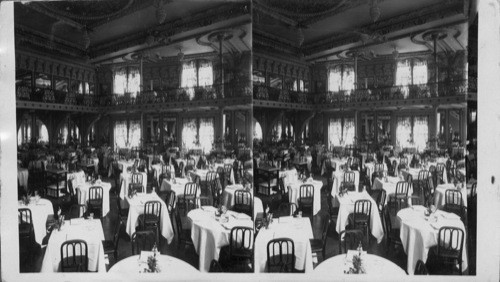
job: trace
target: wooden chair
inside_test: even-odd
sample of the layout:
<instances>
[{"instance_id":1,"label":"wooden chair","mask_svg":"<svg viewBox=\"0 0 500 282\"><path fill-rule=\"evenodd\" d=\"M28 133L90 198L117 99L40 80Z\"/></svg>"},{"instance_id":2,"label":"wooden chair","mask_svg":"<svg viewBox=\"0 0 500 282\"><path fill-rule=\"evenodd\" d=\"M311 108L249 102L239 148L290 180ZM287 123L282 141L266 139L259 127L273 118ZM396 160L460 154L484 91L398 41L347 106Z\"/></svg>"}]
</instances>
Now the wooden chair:
<instances>
[{"instance_id":1,"label":"wooden chair","mask_svg":"<svg viewBox=\"0 0 500 282\"><path fill-rule=\"evenodd\" d=\"M297 205L294 203L284 202L279 205L278 212L276 215L276 217L289 216L293 216L297 211Z\"/></svg>"},{"instance_id":2,"label":"wooden chair","mask_svg":"<svg viewBox=\"0 0 500 282\"><path fill-rule=\"evenodd\" d=\"M324 260L326 260L326 246L328 229L329 229L331 222L330 218L325 218L327 219L323 219L322 234L320 239L310 239L311 250L312 252L317 254L321 252L323 261Z\"/></svg>"},{"instance_id":3,"label":"wooden chair","mask_svg":"<svg viewBox=\"0 0 500 282\"><path fill-rule=\"evenodd\" d=\"M315 190L313 185L311 184L302 184L299 189L299 198L297 199L298 207L300 211L304 211L305 208L311 210L311 218L314 214L314 196Z\"/></svg>"},{"instance_id":4,"label":"wooden chair","mask_svg":"<svg viewBox=\"0 0 500 282\"><path fill-rule=\"evenodd\" d=\"M389 203L390 207L394 209L396 212L403 208L405 208L407 204L409 187L409 182L403 181L399 181L396 185L396 189L395 194L393 194L389 195Z\"/></svg>"},{"instance_id":5,"label":"wooden chair","mask_svg":"<svg viewBox=\"0 0 500 282\"><path fill-rule=\"evenodd\" d=\"M288 238L276 238L269 241L267 245L267 272L280 272L278 273L294 272L295 266L295 246L293 240Z\"/></svg>"},{"instance_id":6,"label":"wooden chair","mask_svg":"<svg viewBox=\"0 0 500 282\"><path fill-rule=\"evenodd\" d=\"M103 188L100 186L93 186L89 188L89 197L87 202L88 212L91 213L96 213L95 217L99 217L99 218L103 216L102 212L103 200L104 195Z\"/></svg>"},{"instance_id":7,"label":"wooden chair","mask_svg":"<svg viewBox=\"0 0 500 282\"><path fill-rule=\"evenodd\" d=\"M465 217L464 214L464 208L462 195L461 191L454 189L447 189L445 192L445 205L444 209L445 211L453 213L457 215L462 219Z\"/></svg>"},{"instance_id":8,"label":"wooden chair","mask_svg":"<svg viewBox=\"0 0 500 282\"><path fill-rule=\"evenodd\" d=\"M345 253L349 250L356 250L359 245L359 243L363 244L364 235L362 230L356 229L351 229L349 230L344 230L339 234L339 238L338 243L339 254Z\"/></svg>"},{"instance_id":9,"label":"wooden chair","mask_svg":"<svg viewBox=\"0 0 500 282\"><path fill-rule=\"evenodd\" d=\"M435 183L436 186L444 183L444 174L446 170L446 165L443 163L437 163L436 167L437 183Z\"/></svg>"},{"instance_id":10,"label":"wooden chair","mask_svg":"<svg viewBox=\"0 0 500 282\"><path fill-rule=\"evenodd\" d=\"M458 271L461 276L462 274L462 255L464 243L464 232L461 228L445 226L439 229L438 236L438 244L430 248L427 266L431 274L439 273L447 267L450 267L452 271L456 270L455 268L458 264Z\"/></svg>"},{"instance_id":11,"label":"wooden chair","mask_svg":"<svg viewBox=\"0 0 500 282\"><path fill-rule=\"evenodd\" d=\"M76 239L78 240L70 240L63 242L60 248L60 256L61 254L60 267L62 272L88 272L88 246L85 240Z\"/></svg>"},{"instance_id":12,"label":"wooden chair","mask_svg":"<svg viewBox=\"0 0 500 282\"><path fill-rule=\"evenodd\" d=\"M370 233L370 228L371 212L372 204L370 200L357 200L354 205L354 209L353 213L349 214L348 219L349 225L355 229L359 229L363 230L363 231L366 236L366 241L369 245Z\"/></svg>"},{"instance_id":13,"label":"wooden chair","mask_svg":"<svg viewBox=\"0 0 500 282\"><path fill-rule=\"evenodd\" d=\"M129 184L129 192L134 191L138 193L143 193L145 192L145 188L143 184L143 174L141 173L133 173L131 177L131 181Z\"/></svg>"},{"instance_id":14,"label":"wooden chair","mask_svg":"<svg viewBox=\"0 0 500 282\"><path fill-rule=\"evenodd\" d=\"M176 235L178 242L178 247L180 247L183 243L186 247L187 245L194 246L193 242L191 238L191 230L183 228L180 213L178 207L174 210L175 219L176 231Z\"/></svg>"},{"instance_id":15,"label":"wooden chair","mask_svg":"<svg viewBox=\"0 0 500 282\"><path fill-rule=\"evenodd\" d=\"M114 261L117 262L118 260L118 250L119 238L120 230L122 223L122 221L120 217L118 217L118 220L115 226L115 227L112 240L106 240L102 241L103 246L104 254L109 256L111 254L113 254Z\"/></svg>"},{"instance_id":16,"label":"wooden chair","mask_svg":"<svg viewBox=\"0 0 500 282\"><path fill-rule=\"evenodd\" d=\"M186 215L189 210L190 212L190 208L191 204L195 209L197 206L197 201L199 185L193 182L189 182L185 184L184 193L183 195L178 195L177 197L178 203L178 207L183 208L183 210L184 208Z\"/></svg>"},{"instance_id":17,"label":"wooden chair","mask_svg":"<svg viewBox=\"0 0 500 282\"><path fill-rule=\"evenodd\" d=\"M140 230L142 231L137 231L132 235L131 240L132 255L140 254L142 250L143 251L151 251L154 246L156 241L156 237L153 231L151 230Z\"/></svg>"},{"instance_id":18,"label":"wooden chair","mask_svg":"<svg viewBox=\"0 0 500 282\"><path fill-rule=\"evenodd\" d=\"M341 185L341 190L354 191L356 191L355 182L355 173L352 171L347 171L349 172L345 172L343 176L343 181Z\"/></svg>"},{"instance_id":19,"label":"wooden chair","mask_svg":"<svg viewBox=\"0 0 500 282\"><path fill-rule=\"evenodd\" d=\"M232 228L230 233L229 240L229 245L222 247L221 252L221 256L223 259L219 259L220 263L225 266L224 268L231 271L244 272L253 272L254 266L254 261L253 257L254 249L254 233L253 228L247 227L241 227L237 226ZM251 269L247 268L248 264L251 264Z\"/></svg>"},{"instance_id":20,"label":"wooden chair","mask_svg":"<svg viewBox=\"0 0 500 282\"><path fill-rule=\"evenodd\" d=\"M387 252L389 252L389 248L391 244L395 246L397 245L401 245L402 247L402 243L400 237L400 230L398 229L394 229L392 224L390 211L386 208L383 212L384 218L383 216L383 220L385 235L387 247Z\"/></svg>"},{"instance_id":21,"label":"wooden chair","mask_svg":"<svg viewBox=\"0 0 500 282\"><path fill-rule=\"evenodd\" d=\"M175 191L171 190L165 193L165 197L164 201L166 205L169 215L171 222L173 222L174 216L174 212L176 207L177 199Z\"/></svg>"},{"instance_id":22,"label":"wooden chair","mask_svg":"<svg viewBox=\"0 0 500 282\"><path fill-rule=\"evenodd\" d=\"M147 201L144 206L144 213L138 216L139 226L140 230L154 230L156 237L156 242L159 247L160 245L161 223L161 211L162 207L160 201Z\"/></svg>"},{"instance_id":23,"label":"wooden chair","mask_svg":"<svg viewBox=\"0 0 500 282\"><path fill-rule=\"evenodd\" d=\"M253 216L252 195L250 192L245 190L239 189L234 192L235 203L233 206L233 211L241 213L244 213L251 217Z\"/></svg>"}]
</instances>

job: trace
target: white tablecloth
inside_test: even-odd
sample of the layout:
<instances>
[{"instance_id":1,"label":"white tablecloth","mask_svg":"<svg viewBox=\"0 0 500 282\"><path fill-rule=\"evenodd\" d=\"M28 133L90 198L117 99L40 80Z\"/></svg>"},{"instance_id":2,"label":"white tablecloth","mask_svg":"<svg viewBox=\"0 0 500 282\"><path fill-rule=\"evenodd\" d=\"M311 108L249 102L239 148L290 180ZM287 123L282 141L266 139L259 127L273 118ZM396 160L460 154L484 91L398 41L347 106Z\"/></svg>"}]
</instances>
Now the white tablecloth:
<instances>
[{"instance_id":1,"label":"white tablecloth","mask_svg":"<svg viewBox=\"0 0 500 282\"><path fill-rule=\"evenodd\" d=\"M367 170L367 175L371 182L372 175L375 170L375 162L368 162L364 164L364 165ZM387 173L388 169L386 163L383 163L384 168L384 172L385 170Z\"/></svg>"},{"instance_id":2,"label":"white tablecloth","mask_svg":"<svg viewBox=\"0 0 500 282\"><path fill-rule=\"evenodd\" d=\"M285 188L292 183L296 182L298 178L298 173L296 169L290 169L292 170L287 170L279 171L279 178L283 178L283 183L285 187Z\"/></svg>"},{"instance_id":3,"label":"white tablecloth","mask_svg":"<svg viewBox=\"0 0 500 282\"><path fill-rule=\"evenodd\" d=\"M341 170L340 166L346 164L348 160L347 158L330 158L333 167L334 165L337 171ZM325 171L326 167L325 166L325 161L323 161L321 165L321 175L323 175Z\"/></svg>"},{"instance_id":4,"label":"white tablecloth","mask_svg":"<svg viewBox=\"0 0 500 282\"><path fill-rule=\"evenodd\" d=\"M228 223L222 224L215 219L215 208L209 206L190 211L187 215L191 222L191 237L196 251L199 256L199 270L202 272L208 272L212 259L219 260L220 248L229 244L229 239L231 228L237 226L253 227L253 222L249 217L242 214L230 211L227 212L229 219ZM246 217L243 219L238 219L232 215Z\"/></svg>"},{"instance_id":5,"label":"white tablecloth","mask_svg":"<svg viewBox=\"0 0 500 282\"><path fill-rule=\"evenodd\" d=\"M450 183L448 184L442 184L437 186L434 193L434 205L439 209L444 209L446 202L445 194L448 189L456 190L455 185ZM469 188L470 189L465 189L461 190L462 198L462 203L464 207L467 207L467 198L468 194L470 194L471 189Z\"/></svg>"},{"instance_id":6,"label":"white tablecloth","mask_svg":"<svg viewBox=\"0 0 500 282\"><path fill-rule=\"evenodd\" d=\"M336 226L336 230L339 235L345 228L348 224L348 215L354 212L354 207L356 200L362 200L366 199L372 202L371 209L370 226L371 234L376 238L378 243L382 241L384 234L384 230L381 221L379 213L376 202L372 198L366 191L361 192L349 192L341 197L337 193L334 198L334 204L336 201L339 208L338 217Z\"/></svg>"},{"instance_id":7,"label":"white tablecloth","mask_svg":"<svg viewBox=\"0 0 500 282\"><path fill-rule=\"evenodd\" d=\"M120 174L120 181L122 184L122 186L120 190L120 197L123 201L128 195L128 191L129 185L131 183L132 175L132 174L125 171L124 172ZM143 175L143 179L142 184L144 188L144 191L146 191L147 183L147 174L143 172L144 173L140 173Z\"/></svg>"},{"instance_id":8,"label":"white tablecloth","mask_svg":"<svg viewBox=\"0 0 500 282\"><path fill-rule=\"evenodd\" d=\"M240 184L235 184L233 185L228 185L224 190L222 194L222 205L226 206L228 209L232 209L235 203L235 199L234 194L236 190L241 190L245 188ZM254 191L250 190L251 196L251 201L254 197L253 196L253 192Z\"/></svg>"},{"instance_id":9,"label":"white tablecloth","mask_svg":"<svg viewBox=\"0 0 500 282\"><path fill-rule=\"evenodd\" d=\"M401 178L388 176L387 178L387 182L385 182L385 179L375 178L372 189L377 190L382 189L386 191L386 200L385 205L389 200L390 195L394 195L396 191L397 182L404 181L400 179ZM412 185L410 185L408 192L408 196L411 196L413 193Z\"/></svg>"},{"instance_id":10,"label":"white tablecloth","mask_svg":"<svg viewBox=\"0 0 500 282\"><path fill-rule=\"evenodd\" d=\"M332 188L331 195L334 196L340 191L340 186L344 179L344 173L346 173L342 170L338 169L336 171L332 173L333 184ZM354 179L355 186L356 192L359 186L359 182L360 176L359 171L354 170L350 172L354 172L355 176L355 181Z\"/></svg>"},{"instance_id":11,"label":"white tablecloth","mask_svg":"<svg viewBox=\"0 0 500 282\"><path fill-rule=\"evenodd\" d=\"M73 221L73 225L68 219L59 231L55 229L52 233L47 246L42 264L41 272L58 272L61 257L60 250L62 243L69 240L81 239L86 241L89 249L88 255L89 261L88 265L89 271L106 272L105 260L102 242L105 239L104 234L100 220L87 220L79 219L78 222Z\"/></svg>"},{"instance_id":12,"label":"white tablecloth","mask_svg":"<svg viewBox=\"0 0 500 282\"><path fill-rule=\"evenodd\" d=\"M28 169L22 168L18 168L18 174L17 172L19 183L27 192L28 186L28 181L29 173Z\"/></svg>"},{"instance_id":13,"label":"white tablecloth","mask_svg":"<svg viewBox=\"0 0 500 282\"><path fill-rule=\"evenodd\" d=\"M269 229L261 228L256 238L255 245L255 272L258 273L266 272L267 264L267 245L270 240L277 238L289 238L294 241L296 262L295 260L295 268L299 270L305 270L305 272L312 272L313 268L313 260L310 242L309 240L314 238L310 221L310 219L306 217L301 218L285 217L280 217L282 218L273 219L273 222L269 225Z\"/></svg>"},{"instance_id":14,"label":"white tablecloth","mask_svg":"<svg viewBox=\"0 0 500 282\"><path fill-rule=\"evenodd\" d=\"M144 268L148 268L147 263L147 255L144 258L139 255L135 255L126 258L119 261L110 268L108 273L112 273L122 277L122 281L125 280L129 280L131 275L139 273L144 272ZM173 274L171 275L186 274L196 274L200 272L188 263L180 259L171 256L158 254L156 255L158 267L160 271L160 274L164 275Z\"/></svg>"},{"instance_id":15,"label":"white tablecloth","mask_svg":"<svg viewBox=\"0 0 500 282\"><path fill-rule=\"evenodd\" d=\"M76 188L78 194L78 198L79 204L83 204L86 205L89 197L89 191L90 187L95 186L101 186L103 189L102 213L102 217L106 216L110 210L110 206L109 191L111 188L111 184L106 182L96 183L94 184L86 182L88 183L83 183L78 185Z\"/></svg>"},{"instance_id":16,"label":"white tablecloth","mask_svg":"<svg viewBox=\"0 0 500 282\"><path fill-rule=\"evenodd\" d=\"M234 174L234 170L235 169L231 168L230 177L229 182L230 180L230 184L235 184ZM219 166L224 168L224 164L222 163L215 163L214 166L214 170L217 170ZM205 181L205 178L200 179L203 181Z\"/></svg>"},{"instance_id":17,"label":"white tablecloth","mask_svg":"<svg viewBox=\"0 0 500 282\"><path fill-rule=\"evenodd\" d=\"M400 210L397 215L398 218L401 224L400 237L405 251L407 255L407 272L413 276L416 263L419 259L425 262L427 261L428 253L430 247L437 245L438 241L438 232L440 227L445 226L449 226L461 228L465 233L463 251L463 257L462 268L464 271L467 267L468 262L467 262L466 233L464 225L457 215L438 210L435 214L437 219L437 221L431 225L431 221L426 218L424 214L425 207L421 206L413 206L413 207ZM432 227L433 224L437 228Z\"/></svg>"},{"instance_id":18,"label":"white tablecloth","mask_svg":"<svg viewBox=\"0 0 500 282\"><path fill-rule=\"evenodd\" d=\"M40 198L37 202L34 197L31 197L30 204L26 206L22 202L18 202L18 208L29 208L31 211L34 230L35 235L35 239L37 243L41 244L43 239L46 235L46 224L47 216L54 213L52 204L49 200Z\"/></svg>"},{"instance_id":19,"label":"white tablecloth","mask_svg":"<svg viewBox=\"0 0 500 282\"><path fill-rule=\"evenodd\" d=\"M361 255L366 274L371 276L384 276L386 280L389 276L393 281L395 277L406 276L406 272L393 262L382 257L375 255L365 253ZM344 270L348 270L352 263L346 264L346 260L352 261L352 256L344 254L342 254L330 258L322 262L314 269L314 273L326 277L336 277L344 275ZM399 278L402 280L405 278Z\"/></svg>"},{"instance_id":20,"label":"white tablecloth","mask_svg":"<svg viewBox=\"0 0 500 282\"><path fill-rule=\"evenodd\" d=\"M254 219L258 217L256 216L259 214L263 214L264 212L263 204L261 199L258 197L254 196L253 199L253 213Z\"/></svg>"},{"instance_id":21,"label":"white tablecloth","mask_svg":"<svg viewBox=\"0 0 500 282\"><path fill-rule=\"evenodd\" d=\"M119 169L126 173L128 167L132 167L134 165L135 161L134 159L130 160L119 160L117 161ZM110 161L108 176L109 178L112 174L113 176L113 167L111 162Z\"/></svg>"},{"instance_id":22,"label":"white tablecloth","mask_svg":"<svg viewBox=\"0 0 500 282\"><path fill-rule=\"evenodd\" d=\"M321 189L323 185L323 181L319 181L313 180L310 182L303 183L302 181L295 180L294 182L290 183L289 183L287 187L290 187L289 194L289 199L290 203L295 203L298 207L298 201L300 194L300 186L306 184L312 184L314 187L314 200L313 198L314 208L313 213L314 215L318 213L321 209Z\"/></svg>"},{"instance_id":23,"label":"white tablecloth","mask_svg":"<svg viewBox=\"0 0 500 282\"><path fill-rule=\"evenodd\" d=\"M144 214L144 206L147 201L159 201L161 204L161 213L160 215L161 219L160 221L161 235L168 240L169 245L174 237L174 233L168 210L165 203L156 193L147 194L139 193L131 199L127 197L126 198L130 207L127 222L126 231L129 236L132 236L135 231L136 226L139 224L138 219L139 215Z\"/></svg>"}]
</instances>

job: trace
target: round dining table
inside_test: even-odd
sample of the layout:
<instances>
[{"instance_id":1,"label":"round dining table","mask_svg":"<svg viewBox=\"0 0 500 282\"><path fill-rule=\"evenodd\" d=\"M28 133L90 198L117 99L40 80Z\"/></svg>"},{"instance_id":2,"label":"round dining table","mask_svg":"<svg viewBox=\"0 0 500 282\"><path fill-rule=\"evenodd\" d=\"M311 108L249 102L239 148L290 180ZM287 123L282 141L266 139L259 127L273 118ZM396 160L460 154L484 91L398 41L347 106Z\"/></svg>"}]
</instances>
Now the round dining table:
<instances>
[{"instance_id":1,"label":"round dining table","mask_svg":"<svg viewBox=\"0 0 500 282\"><path fill-rule=\"evenodd\" d=\"M171 273L176 275L180 273L187 274L195 274L200 272L197 269L188 263L182 260L172 256L166 255L157 254L159 273ZM130 274L143 273L145 268L147 268L147 257L144 258L139 255L134 255L121 260L116 263L109 269L108 273L123 274L124 277L128 277Z\"/></svg>"},{"instance_id":2,"label":"round dining table","mask_svg":"<svg viewBox=\"0 0 500 282\"><path fill-rule=\"evenodd\" d=\"M364 253L361 256L363 266L365 270L365 274L372 276L382 275L390 280L393 277L407 276L406 272L400 267L391 261L380 256ZM347 269L348 270L352 260L352 254L350 250L347 254L341 254L330 258L322 262L314 269L314 273L320 275L327 275L330 277L339 277L336 275L343 275Z\"/></svg>"}]
</instances>

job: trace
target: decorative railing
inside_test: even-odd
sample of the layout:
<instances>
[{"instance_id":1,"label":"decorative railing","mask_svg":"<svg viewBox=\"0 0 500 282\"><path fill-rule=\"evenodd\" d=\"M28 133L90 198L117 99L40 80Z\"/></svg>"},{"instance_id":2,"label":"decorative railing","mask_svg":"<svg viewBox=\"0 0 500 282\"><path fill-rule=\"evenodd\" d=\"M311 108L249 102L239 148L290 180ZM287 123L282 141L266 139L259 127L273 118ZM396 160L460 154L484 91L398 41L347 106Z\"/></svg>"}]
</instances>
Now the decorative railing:
<instances>
[{"instance_id":1,"label":"decorative railing","mask_svg":"<svg viewBox=\"0 0 500 282\"><path fill-rule=\"evenodd\" d=\"M312 94L274 88L263 85L254 85L254 99L282 102L323 104L324 103L339 103L360 102L390 100L402 100L441 97L459 96L467 94L467 80L460 81L433 83L405 86L396 86L366 89L360 89L349 91L343 91L320 93Z\"/></svg>"},{"instance_id":2,"label":"decorative railing","mask_svg":"<svg viewBox=\"0 0 500 282\"><path fill-rule=\"evenodd\" d=\"M51 89L32 88L28 86L18 85L16 91L16 100L27 101L63 104L68 105L91 106L136 105L162 103L170 102L201 101L212 100L226 98L251 96L251 90L249 83L243 84L237 84L232 83L223 85L224 89L223 94L221 85L208 86L202 87L183 88L155 91L145 91L132 96L129 92L122 95L115 94L111 95L84 95L71 92L56 91Z\"/></svg>"}]
</instances>

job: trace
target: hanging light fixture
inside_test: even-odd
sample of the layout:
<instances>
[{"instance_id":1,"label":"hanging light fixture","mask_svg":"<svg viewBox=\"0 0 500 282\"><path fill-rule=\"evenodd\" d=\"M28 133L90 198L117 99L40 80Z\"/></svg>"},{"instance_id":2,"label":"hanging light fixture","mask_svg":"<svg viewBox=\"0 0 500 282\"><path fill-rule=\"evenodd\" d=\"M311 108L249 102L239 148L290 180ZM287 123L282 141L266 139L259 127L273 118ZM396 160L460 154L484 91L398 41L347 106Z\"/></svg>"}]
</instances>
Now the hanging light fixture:
<instances>
[{"instance_id":1,"label":"hanging light fixture","mask_svg":"<svg viewBox=\"0 0 500 282\"><path fill-rule=\"evenodd\" d=\"M184 57L184 53L183 53L181 48L179 46L178 50L179 48L179 54L178 52L177 56L180 62L181 61L182 61Z\"/></svg>"},{"instance_id":2,"label":"hanging light fixture","mask_svg":"<svg viewBox=\"0 0 500 282\"><path fill-rule=\"evenodd\" d=\"M380 8L378 4L378 0L372 0L370 6L370 16L374 23L375 22L379 19L379 18L381 14Z\"/></svg>"},{"instance_id":3,"label":"hanging light fixture","mask_svg":"<svg viewBox=\"0 0 500 282\"><path fill-rule=\"evenodd\" d=\"M166 6L163 0L155 0L156 14L156 18L158 22L158 24L162 24L165 22L167 14Z\"/></svg>"}]
</instances>

